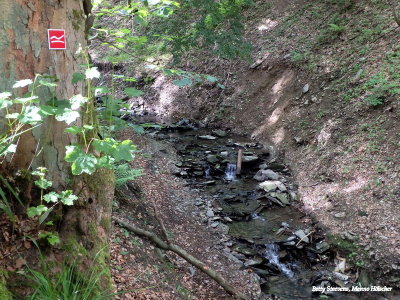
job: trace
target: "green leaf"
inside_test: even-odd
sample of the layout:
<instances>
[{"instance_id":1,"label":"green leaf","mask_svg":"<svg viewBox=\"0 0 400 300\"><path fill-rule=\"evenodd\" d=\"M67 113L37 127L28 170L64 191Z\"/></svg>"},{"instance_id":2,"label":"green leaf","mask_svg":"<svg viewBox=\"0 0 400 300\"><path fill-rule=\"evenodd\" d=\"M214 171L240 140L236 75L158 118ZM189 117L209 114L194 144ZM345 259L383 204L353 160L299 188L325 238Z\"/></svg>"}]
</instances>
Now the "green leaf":
<instances>
[{"instance_id":1,"label":"green leaf","mask_svg":"<svg viewBox=\"0 0 400 300\"><path fill-rule=\"evenodd\" d=\"M217 86L222 89L225 89L225 86L221 84L218 83Z\"/></svg>"},{"instance_id":2,"label":"green leaf","mask_svg":"<svg viewBox=\"0 0 400 300\"><path fill-rule=\"evenodd\" d=\"M72 96L69 100L71 104L71 108L72 110L76 110L78 109L89 100L88 99L87 97L84 97L80 94L79 94L77 95Z\"/></svg>"},{"instance_id":3,"label":"green leaf","mask_svg":"<svg viewBox=\"0 0 400 300\"><path fill-rule=\"evenodd\" d=\"M33 182L37 185L35 186L37 186L42 189L46 189L52 186L52 181L50 181L44 178L40 178L37 180Z\"/></svg>"},{"instance_id":4,"label":"green leaf","mask_svg":"<svg viewBox=\"0 0 400 300\"><path fill-rule=\"evenodd\" d=\"M123 142L118 142L110 138L103 140L97 140L97 139L93 141L93 147L98 151L110 156L114 158L115 162L118 162L122 160L131 161L134 157L133 153L136 149L135 145L132 144L132 141L128 140L122 141Z\"/></svg>"},{"instance_id":5,"label":"green leaf","mask_svg":"<svg viewBox=\"0 0 400 300\"><path fill-rule=\"evenodd\" d=\"M11 97L12 94L8 92L2 92L4 93L0 93L0 109L2 109L10 106L14 103L10 100L8 100L10 96Z\"/></svg>"},{"instance_id":6,"label":"green leaf","mask_svg":"<svg viewBox=\"0 0 400 300\"><path fill-rule=\"evenodd\" d=\"M20 80L16 82L13 86L13 88L19 88L27 86L33 83L34 82L30 79L23 79L25 80Z\"/></svg>"},{"instance_id":7,"label":"green leaf","mask_svg":"<svg viewBox=\"0 0 400 300\"><path fill-rule=\"evenodd\" d=\"M72 77L72 84L75 84L85 79L85 75L81 73L74 73Z\"/></svg>"},{"instance_id":8,"label":"green leaf","mask_svg":"<svg viewBox=\"0 0 400 300\"><path fill-rule=\"evenodd\" d=\"M141 134L145 133L145 131L143 127L139 125L128 123L128 127L129 125L136 133Z\"/></svg>"},{"instance_id":9,"label":"green leaf","mask_svg":"<svg viewBox=\"0 0 400 300\"><path fill-rule=\"evenodd\" d=\"M60 201L65 205L70 206L74 204L74 201L78 199L79 198L75 195L74 195L72 190L65 190L67 191L62 191L60 195Z\"/></svg>"},{"instance_id":10,"label":"green leaf","mask_svg":"<svg viewBox=\"0 0 400 300\"><path fill-rule=\"evenodd\" d=\"M32 218L30 217L38 216L47 211L48 209L47 207L43 205L40 205L36 207L31 207L27 209L27 213L28 217Z\"/></svg>"},{"instance_id":11,"label":"green leaf","mask_svg":"<svg viewBox=\"0 0 400 300\"><path fill-rule=\"evenodd\" d=\"M41 232L43 233L39 233L38 236L41 239L46 239L50 245L54 246L55 245L61 242L57 234L52 232Z\"/></svg>"},{"instance_id":12,"label":"green leaf","mask_svg":"<svg viewBox=\"0 0 400 300\"><path fill-rule=\"evenodd\" d=\"M28 106L24 109L23 113L19 114L17 117L21 123L26 124L34 125L42 121L42 117L40 114L40 108L39 108L35 106Z\"/></svg>"},{"instance_id":13,"label":"green leaf","mask_svg":"<svg viewBox=\"0 0 400 300\"><path fill-rule=\"evenodd\" d=\"M39 80L39 84L44 86L51 87L55 87L58 85L52 82L50 82L43 80Z\"/></svg>"},{"instance_id":14,"label":"green leaf","mask_svg":"<svg viewBox=\"0 0 400 300\"><path fill-rule=\"evenodd\" d=\"M94 91L95 91L95 95L101 94L105 94L109 93L109 89L106 87L98 86L100 87L96 87Z\"/></svg>"},{"instance_id":15,"label":"green leaf","mask_svg":"<svg viewBox=\"0 0 400 300\"><path fill-rule=\"evenodd\" d=\"M79 146L75 145L71 146L67 146L66 154L65 159L66 161L72 163L71 168L73 175L79 175L83 173L91 174L95 171L97 162L97 158L92 154L88 154L84 152Z\"/></svg>"},{"instance_id":16,"label":"green leaf","mask_svg":"<svg viewBox=\"0 0 400 300\"><path fill-rule=\"evenodd\" d=\"M173 81L173 85L174 84L181 87L187 86L191 86L193 83L191 79L187 78L181 78L183 79L175 80Z\"/></svg>"},{"instance_id":17,"label":"green leaf","mask_svg":"<svg viewBox=\"0 0 400 300\"><path fill-rule=\"evenodd\" d=\"M58 194L54 192L49 192L51 193L46 194L43 196L43 200L47 202L48 203L54 203L58 202L59 195Z\"/></svg>"},{"instance_id":18,"label":"green leaf","mask_svg":"<svg viewBox=\"0 0 400 300\"><path fill-rule=\"evenodd\" d=\"M141 91L134 88L125 88L124 91L128 96L132 97L136 97L140 96L144 94L145 93Z\"/></svg>"},{"instance_id":19,"label":"green leaf","mask_svg":"<svg viewBox=\"0 0 400 300\"><path fill-rule=\"evenodd\" d=\"M77 134L82 133L82 127L76 126L72 126L67 128L63 131L66 133L68 133Z\"/></svg>"},{"instance_id":20,"label":"green leaf","mask_svg":"<svg viewBox=\"0 0 400 300\"><path fill-rule=\"evenodd\" d=\"M71 109L66 108L61 110L62 112L61 114L57 114L56 116L56 120L61 121L63 121L69 125L78 119L80 116L79 112L71 110Z\"/></svg>"},{"instance_id":21,"label":"green leaf","mask_svg":"<svg viewBox=\"0 0 400 300\"><path fill-rule=\"evenodd\" d=\"M24 104L27 103L38 103L39 101L37 96L33 96L29 97L21 98L17 98L13 101L16 103Z\"/></svg>"}]
</instances>

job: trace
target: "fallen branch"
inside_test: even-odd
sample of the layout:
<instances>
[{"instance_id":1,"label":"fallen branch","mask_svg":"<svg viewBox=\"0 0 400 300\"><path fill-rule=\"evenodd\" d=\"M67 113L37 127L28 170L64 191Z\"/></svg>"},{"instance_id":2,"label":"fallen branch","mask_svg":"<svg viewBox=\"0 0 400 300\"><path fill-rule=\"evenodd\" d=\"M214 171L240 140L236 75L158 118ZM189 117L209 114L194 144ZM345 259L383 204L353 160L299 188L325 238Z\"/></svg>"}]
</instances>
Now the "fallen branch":
<instances>
[{"instance_id":1,"label":"fallen branch","mask_svg":"<svg viewBox=\"0 0 400 300\"><path fill-rule=\"evenodd\" d=\"M214 270L210 268L201 261L196 258L187 252L179 246L172 243L166 243L159 237L154 233L128 223L113 216L114 221L128 230L136 234L147 238L158 247L164 250L168 251L172 251L203 272L218 283L226 292L240 299L248 299L246 296L239 292L222 277L219 273Z\"/></svg>"}]
</instances>

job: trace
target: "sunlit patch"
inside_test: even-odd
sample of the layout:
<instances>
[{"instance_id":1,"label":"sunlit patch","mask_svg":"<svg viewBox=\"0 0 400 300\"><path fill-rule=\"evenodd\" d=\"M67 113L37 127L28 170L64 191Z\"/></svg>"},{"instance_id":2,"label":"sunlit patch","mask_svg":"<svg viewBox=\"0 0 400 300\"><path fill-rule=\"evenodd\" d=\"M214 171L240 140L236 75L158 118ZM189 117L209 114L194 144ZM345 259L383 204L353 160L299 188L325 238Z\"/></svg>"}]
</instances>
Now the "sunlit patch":
<instances>
[{"instance_id":1,"label":"sunlit patch","mask_svg":"<svg viewBox=\"0 0 400 300\"><path fill-rule=\"evenodd\" d=\"M284 140L285 136L285 131L283 127L280 127L275 133L272 138L272 140L275 144L279 144Z\"/></svg>"},{"instance_id":2,"label":"sunlit patch","mask_svg":"<svg viewBox=\"0 0 400 300\"><path fill-rule=\"evenodd\" d=\"M335 128L336 122L329 120L329 121L325 123L318 136L317 135L318 146L321 147L325 147L331 137L332 133L333 132Z\"/></svg>"},{"instance_id":3,"label":"sunlit patch","mask_svg":"<svg viewBox=\"0 0 400 300\"><path fill-rule=\"evenodd\" d=\"M156 80L153 85L153 88L158 89L159 89L158 102L156 106L154 108L156 112L160 114L168 111L176 97L177 94L179 90L179 87L173 84L168 82L166 77L162 76L159 76Z\"/></svg>"},{"instance_id":4,"label":"sunlit patch","mask_svg":"<svg viewBox=\"0 0 400 300\"><path fill-rule=\"evenodd\" d=\"M272 20L268 18L269 19L263 19L261 23L258 27L258 30L261 31L266 31L270 30L275 27L278 23L277 21Z\"/></svg>"}]
</instances>

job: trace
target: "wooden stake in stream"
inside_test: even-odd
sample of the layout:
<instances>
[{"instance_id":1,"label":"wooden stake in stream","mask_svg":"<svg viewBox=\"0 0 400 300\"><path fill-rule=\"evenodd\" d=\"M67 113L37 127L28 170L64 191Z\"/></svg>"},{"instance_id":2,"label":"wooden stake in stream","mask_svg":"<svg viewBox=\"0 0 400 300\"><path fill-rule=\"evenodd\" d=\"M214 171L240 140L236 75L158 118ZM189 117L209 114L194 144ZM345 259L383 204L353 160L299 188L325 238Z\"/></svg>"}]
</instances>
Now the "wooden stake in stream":
<instances>
[{"instance_id":1,"label":"wooden stake in stream","mask_svg":"<svg viewBox=\"0 0 400 300\"><path fill-rule=\"evenodd\" d=\"M238 176L241 172L242 162L243 151L243 147L239 147L238 152L237 164L236 169L236 173Z\"/></svg>"}]
</instances>

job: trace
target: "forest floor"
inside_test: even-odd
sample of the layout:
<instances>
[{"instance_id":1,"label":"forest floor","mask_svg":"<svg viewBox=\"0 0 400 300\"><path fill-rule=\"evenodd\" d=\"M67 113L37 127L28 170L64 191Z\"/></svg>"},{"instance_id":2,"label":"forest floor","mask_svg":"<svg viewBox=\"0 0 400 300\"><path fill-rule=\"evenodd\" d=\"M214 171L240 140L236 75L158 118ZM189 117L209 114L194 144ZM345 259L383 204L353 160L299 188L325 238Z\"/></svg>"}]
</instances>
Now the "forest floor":
<instances>
[{"instance_id":1,"label":"forest floor","mask_svg":"<svg viewBox=\"0 0 400 300\"><path fill-rule=\"evenodd\" d=\"M130 103L174 120L183 118L196 119L210 126L232 129L236 133L245 134L266 145L272 145L277 153L290 166L305 211L330 233L332 245L346 258L348 265L358 269L365 283L400 287L400 222L398 209L400 197L400 136L398 130L400 123L400 107L399 94L391 89L399 86L400 60L399 35L400 29L393 19L391 1L370 1L357 3L350 1L322 1L318 4L301 1L255 1L255 5L245 11L246 37L253 45L252 62L228 61L200 53L183 62L181 67L189 71L208 74L221 78L226 88L222 91L214 83L194 87L179 88L159 72L143 71L143 76L153 79L137 87L147 91L146 96ZM135 163L151 172L138 180L145 193L156 193L158 206L168 193L173 195L166 203L170 214L180 213L167 205L176 204L176 192L185 193L184 183L159 171L167 166L149 167L142 156ZM223 292L209 295L204 293L215 293L218 289L203 289L206 278L198 279L198 272L192 277L186 277L178 271L179 275L187 279L185 286L173 290L169 285L169 296L189 290L210 299L222 299ZM185 230L191 232L203 229L177 223L167 216L165 222L172 231L174 227L185 245ZM115 261L127 262L130 256L121 254L121 247L113 243L113 257ZM119 71L137 77L139 70L132 71L129 65ZM124 230L115 228L115 239L126 239ZM114 275L123 279L125 275L116 264L114 270ZM142 215L145 220L143 208L132 210L132 216ZM158 161L163 163L169 150L158 154ZM188 244L186 245L201 257L205 254ZM144 289L155 282L142 281ZM186 224L196 218L180 219ZM146 145L139 139L133 140L140 145ZM155 289L154 296L163 292ZM212 260L214 253L205 257ZM158 164L155 159L151 164Z\"/></svg>"},{"instance_id":2,"label":"forest floor","mask_svg":"<svg viewBox=\"0 0 400 300\"><path fill-rule=\"evenodd\" d=\"M171 240L221 274L240 291L248 295L250 299L256 299L259 292L259 287L253 273L240 269L240 265L229 259L220 249L224 238L221 232L213 230L205 224L200 217L199 208L194 205L197 199L201 199L199 194L188 186L185 180L175 177L172 173L176 168L176 150L170 145L158 142L127 130L122 137L133 140L143 152L132 164L132 168L143 169L143 175L118 191L116 200L118 204L113 215L126 220L141 227L155 232L162 237L162 232L154 214L153 205L156 207L158 216L163 221ZM116 299L232 299L222 288L206 275L173 253L162 254L149 242L138 237L115 225L112 232L111 250L112 274L117 291L122 293Z\"/></svg>"}]
</instances>

